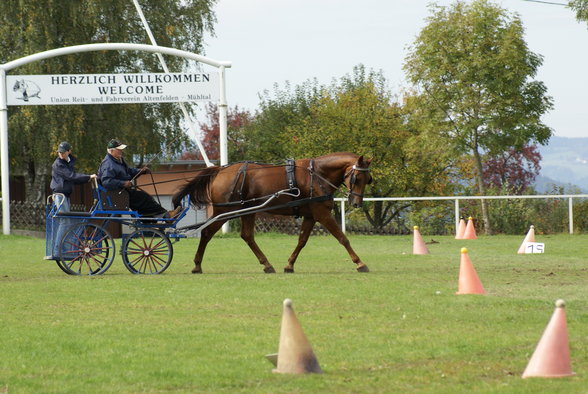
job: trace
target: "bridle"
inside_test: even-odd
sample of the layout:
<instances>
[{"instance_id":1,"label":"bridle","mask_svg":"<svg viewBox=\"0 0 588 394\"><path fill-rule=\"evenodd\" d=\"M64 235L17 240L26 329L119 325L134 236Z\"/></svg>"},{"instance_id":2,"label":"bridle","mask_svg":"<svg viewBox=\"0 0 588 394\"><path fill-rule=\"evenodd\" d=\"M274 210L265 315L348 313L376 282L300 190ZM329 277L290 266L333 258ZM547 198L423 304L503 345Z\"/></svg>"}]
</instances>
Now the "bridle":
<instances>
[{"instance_id":1,"label":"bridle","mask_svg":"<svg viewBox=\"0 0 588 394\"><path fill-rule=\"evenodd\" d=\"M349 195L354 195L358 197L363 198L364 196L363 194L357 193L353 191L354 185L356 181L357 172L367 172L369 175L369 168L367 167L359 167L355 165L353 165L351 169L344 175L343 180L344 182L347 177L350 177L349 186Z\"/></svg>"}]
</instances>

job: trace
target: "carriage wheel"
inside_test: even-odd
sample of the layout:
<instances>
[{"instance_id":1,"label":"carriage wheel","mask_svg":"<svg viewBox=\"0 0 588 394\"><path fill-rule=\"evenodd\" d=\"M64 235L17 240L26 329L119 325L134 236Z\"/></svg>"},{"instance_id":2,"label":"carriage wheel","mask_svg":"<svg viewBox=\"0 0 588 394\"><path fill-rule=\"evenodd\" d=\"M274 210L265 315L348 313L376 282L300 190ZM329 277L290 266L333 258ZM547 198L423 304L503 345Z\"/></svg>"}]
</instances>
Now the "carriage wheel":
<instances>
[{"instance_id":1,"label":"carriage wheel","mask_svg":"<svg viewBox=\"0 0 588 394\"><path fill-rule=\"evenodd\" d=\"M173 256L173 248L169 239L163 232L153 229L137 229L124 240L121 253L124 264L131 273L136 274L159 274L165 271L171 263Z\"/></svg>"},{"instance_id":2,"label":"carriage wheel","mask_svg":"<svg viewBox=\"0 0 588 394\"><path fill-rule=\"evenodd\" d=\"M69 269L68 270L64 264L63 264L61 260L58 259L54 261L56 262L56 263L61 270L67 274L71 275L72 274Z\"/></svg>"},{"instance_id":3,"label":"carriage wheel","mask_svg":"<svg viewBox=\"0 0 588 394\"><path fill-rule=\"evenodd\" d=\"M69 229L61 240L59 252L60 256L58 263L59 267L65 272L72 275L96 275L104 273L112 264L115 254L115 247L113 238L106 230L97 225L89 223L82 223L73 226Z\"/></svg>"}]
</instances>

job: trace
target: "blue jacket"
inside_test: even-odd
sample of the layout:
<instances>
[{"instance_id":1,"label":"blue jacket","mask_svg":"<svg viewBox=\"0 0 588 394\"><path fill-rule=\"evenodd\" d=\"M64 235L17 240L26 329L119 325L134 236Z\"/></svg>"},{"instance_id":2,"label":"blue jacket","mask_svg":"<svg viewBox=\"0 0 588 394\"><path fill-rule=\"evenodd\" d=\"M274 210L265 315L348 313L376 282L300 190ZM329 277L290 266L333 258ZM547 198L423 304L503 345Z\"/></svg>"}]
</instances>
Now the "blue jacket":
<instances>
[{"instance_id":1,"label":"blue jacket","mask_svg":"<svg viewBox=\"0 0 588 394\"><path fill-rule=\"evenodd\" d=\"M123 188L123 184L131 179L140 172L140 169L128 167L124 159L118 160L111 155L107 153L100 166L97 176L103 186L108 190L118 190Z\"/></svg>"},{"instance_id":2,"label":"blue jacket","mask_svg":"<svg viewBox=\"0 0 588 394\"><path fill-rule=\"evenodd\" d=\"M74 165L76 160L73 155L69 155L69 162L58 157L54 162L52 166L52 177L50 187L53 193L62 193L68 198L72 192L74 184L79 184L88 182L90 179L89 175L78 173L75 172Z\"/></svg>"}]
</instances>

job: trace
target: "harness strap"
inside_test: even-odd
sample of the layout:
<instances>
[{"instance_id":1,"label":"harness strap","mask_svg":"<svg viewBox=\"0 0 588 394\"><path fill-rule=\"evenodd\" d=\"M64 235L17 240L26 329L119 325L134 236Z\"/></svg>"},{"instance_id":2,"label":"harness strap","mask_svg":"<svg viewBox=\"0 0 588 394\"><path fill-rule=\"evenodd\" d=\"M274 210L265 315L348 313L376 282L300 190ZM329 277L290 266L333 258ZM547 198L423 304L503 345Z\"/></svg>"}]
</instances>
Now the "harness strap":
<instances>
[{"instance_id":1,"label":"harness strap","mask_svg":"<svg viewBox=\"0 0 588 394\"><path fill-rule=\"evenodd\" d=\"M363 198L363 194L358 193L353 191L353 188L356 181L356 172L369 172L369 168L365 167L366 168L355 166L357 165L353 165L351 169L345 174L343 179L345 180L350 175L349 195L354 195Z\"/></svg>"},{"instance_id":2,"label":"harness strap","mask_svg":"<svg viewBox=\"0 0 588 394\"><path fill-rule=\"evenodd\" d=\"M249 203L259 201L263 201L268 199L274 195L272 194L273 195L268 195L260 197L248 199L248 200L233 201L224 203L213 203L212 206L217 207L223 207L241 205L245 205Z\"/></svg>"},{"instance_id":3,"label":"harness strap","mask_svg":"<svg viewBox=\"0 0 588 394\"><path fill-rule=\"evenodd\" d=\"M288 186L291 192L295 192L299 190L298 189L296 180L295 175L295 168L296 168L294 159L290 158L291 159L286 159L286 163L285 167ZM294 205L292 211L293 209L293 214L296 218L300 218L300 212L299 205Z\"/></svg>"},{"instance_id":4,"label":"harness strap","mask_svg":"<svg viewBox=\"0 0 588 394\"><path fill-rule=\"evenodd\" d=\"M287 159L285 168L286 172L287 181L289 189L292 190L297 188L297 185L295 175L295 163L294 159Z\"/></svg>"},{"instance_id":5,"label":"harness strap","mask_svg":"<svg viewBox=\"0 0 588 394\"><path fill-rule=\"evenodd\" d=\"M246 174L247 169L249 162L245 161L241 166L238 171L234 181L231 196L234 196L238 194L238 199L239 201L243 201L243 190L245 182ZM241 182L241 183L239 188L237 189L238 184L240 178Z\"/></svg>"},{"instance_id":6,"label":"harness strap","mask_svg":"<svg viewBox=\"0 0 588 394\"><path fill-rule=\"evenodd\" d=\"M308 167L310 178L310 197L313 197L314 191L314 177L315 173L314 168L314 159L311 159L309 163L309 167Z\"/></svg>"}]
</instances>

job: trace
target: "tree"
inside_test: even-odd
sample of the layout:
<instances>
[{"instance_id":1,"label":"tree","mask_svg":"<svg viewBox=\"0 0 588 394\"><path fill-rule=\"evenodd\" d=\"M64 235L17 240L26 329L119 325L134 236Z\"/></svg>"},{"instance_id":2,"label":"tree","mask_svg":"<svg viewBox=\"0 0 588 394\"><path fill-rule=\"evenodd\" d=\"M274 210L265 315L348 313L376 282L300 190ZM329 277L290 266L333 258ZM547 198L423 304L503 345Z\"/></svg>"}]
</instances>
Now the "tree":
<instances>
[{"instance_id":1,"label":"tree","mask_svg":"<svg viewBox=\"0 0 588 394\"><path fill-rule=\"evenodd\" d=\"M529 146L525 146L520 150L516 150L512 149L497 156L489 158L485 161L483 168L485 182L487 187L499 190L503 189L515 194L522 194L527 188L531 186L540 172L541 166L540 167L541 156L535 144Z\"/></svg>"},{"instance_id":2,"label":"tree","mask_svg":"<svg viewBox=\"0 0 588 394\"><path fill-rule=\"evenodd\" d=\"M243 130L251 123L252 117L249 111L240 109L236 106L232 108L228 108L227 115L227 135L230 161L243 160L246 153L243 146ZM209 103L206 107L206 115L207 121L200 124L202 135L201 142L210 160L217 160L221 157L219 149L220 145L220 130L218 104ZM198 151L189 151L181 155L182 160L192 159L203 160L202 154Z\"/></svg>"},{"instance_id":3,"label":"tree","mask_svg":"<svg viewBox=\"0 0 588 394\"><path fill-rule=\"evenodd\" d=\"M474 158L476 186L480 195L485 195L485 187L482 156L485 152L494 156L512 148L519 149L530 142L544 144L548 142L552 132L539 118L552 107L552 99L546 93L546 88L542 82L532 80L542 62L542 58L529 50L523 36L524 30L519 17L486 0L477 0L470 3L459 1L448 7L432 5L432 14L412 46L404 64L404 68L410 80L417 88L431 119L436 119L438 133L447 139L449 147L457 151L471 154ZM491 226L486 201L482 200L482 214L486 232L491 235Z\"/></svg>"},{"instance_id":4,"label":"tree","mask_svg":"<svg viewBox=\"0 0 588 394\"><path fill-rule=\"evenodd\" d=\"M42 201L45 181L58 144L62 139L71 142L79 158L78 167L80 171L94 172L105 153L105 147L108 140L116 136L129 144L129 160L136 156L140 162L147 155L161 152L172 153L188 142L180 126L181 114L172 104L132 105L99 105L11 107L9 111L9 143L11 173L25 173L28 200ZM14 1L0 1L0 63L42 51L67 46L91 43L114 42L147 42L146 34L132 1L102 0L74 1L44 0ZM193 52L202 52L204 32L214 32L215 15L212 8L216 0L141 0L141 4L159 45L173 47ZM162 71L155 55L136 52L109 51L105 53L94 52L64 56L30 64L14 70L14 74L60 74ZM179 57L166 58L170 69L179 71L188 64Z\"/></svg>"},{"instance_id":5,"label":"tree","mask_svg":"<svg viewBox=\"0 0 588 394\"><path fill-rule=\"evenodd\" d=\"M572 0L568 2L568 6L573 10L576 12L576 17L578 21L583 21L588 22L588 0Z\"/></svg>"},{"instance_id":6,"label":"tree","mask_svg":"<svg viewBox=\"0 0 588 394\"><path fill-rule=\"evenodd\" d=\"M284 159L292 155L290 145L298 143L290 133L289 128L296 124L301 124L306 117L310 116L310 107L318 99L320 87L315 79L292 88L287 81L282 89L275 83L273 94L267 91L261 96L261 100L253 121L243 130L242 139L242 151L247 152L247 156L240 157L240 159L254 160L266 162L284 162Z\"/></svg>"},{"instance_id":7,"label":"tree","mask_svg":"<svg viewBox=\"0 0 588 394\"><path fill-rule=\"evenodd\" d=\"M312 96L313 100L308 100L308 114L285 126L284 140L288 141L287 150L293 157L311 157L338 151L350 151L373 158L371 170L374 181L367 192L366 196L398 196L425 195L437 192L448 186L446 182L447 157L440 145L431 144L420 129L412 128L407 120L411 115L405 110L410 107L407 100L404 107L393 100L381 73L366 70L362 64L354 68L353 73L333 82L330 86L312 91L302 96ZM364 212L369 222L377 228L385 227L408 205L379 201L373 203L373 210L367 210L369 204L365 205Z\"/></svg>"}]
</instances>

